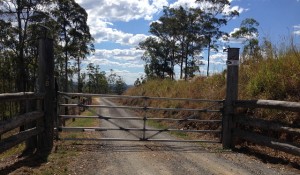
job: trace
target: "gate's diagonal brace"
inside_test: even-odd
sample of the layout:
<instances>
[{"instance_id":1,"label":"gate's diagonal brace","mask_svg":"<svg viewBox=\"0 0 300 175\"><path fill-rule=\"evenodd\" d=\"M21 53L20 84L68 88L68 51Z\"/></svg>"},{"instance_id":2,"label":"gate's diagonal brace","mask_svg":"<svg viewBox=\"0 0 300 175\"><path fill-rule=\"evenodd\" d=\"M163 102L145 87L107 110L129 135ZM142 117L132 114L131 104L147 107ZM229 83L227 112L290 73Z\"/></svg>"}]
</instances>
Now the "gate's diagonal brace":
<instances>
[{"instance_id":1,"label":"gate's diagonal brace","mask_svg":"<svg viewBox=\"0 0 300 175\"><path fill-rule=\"evenodd\" d=\"M154 134L150 136L149 136L146 138L147 140L152 138L156 136L157 135L161 134L163 132L168 131L168 129L165 129L161 130Z\"/></svg>"},{"instance_id":2,"label":"gate's diagonal brace","mask_svg":"<svg viewBox=\"0 0 300 175\"><path fill-rule=\"evenodd\" d=\"M83 107L87 108L85 109L92 113L98 116L100 118L98 119L103 119L110 123L111 124L128 133L139 139L140 139L140 137L133 133L123 127L112 121L111 121L109 117L106 117L99 114L94 110L89 108L89 107L82 104L82 105L77 104L79 105L77 106Z\"/></svg>"}]
</instances>

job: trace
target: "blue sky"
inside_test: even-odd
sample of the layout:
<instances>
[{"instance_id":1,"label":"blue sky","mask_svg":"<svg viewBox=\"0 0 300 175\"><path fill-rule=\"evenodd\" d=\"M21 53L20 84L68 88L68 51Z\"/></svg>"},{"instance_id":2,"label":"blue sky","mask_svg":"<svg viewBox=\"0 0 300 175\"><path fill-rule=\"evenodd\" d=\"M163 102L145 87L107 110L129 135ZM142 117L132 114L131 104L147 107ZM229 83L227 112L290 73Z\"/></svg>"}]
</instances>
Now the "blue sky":
<instances>
[{"instance_id":1,"label":"blue sky","mask_svg":"<svg viewBox=\"0 0 300 175\"><path fill-rule=\"evenodd\" d=\"M150 23L158 19L162 14L162 10L163 6L179 7L179 5L186 6L194 6L200 4L195 4L194 0L77 0L75 1L85 8L89 16L88 21L92 35L95 39L95 53L89 56L82 64L85 65L91 62L100 66L101 70L105 71L109 74L111 68L116 73L121 76L127 84L132 84L139 77L144 74L144 62L140 59L144 51L135 49L139 42L143 41L146 37L150 35L148 31ZM240 16L230 21L227 26L221 29L229 33L232 32L238 28L242 20L246 18L254 18L260 23L258 39L267 38L278 45L292 35L299 46L300 41L300 0L230 0L232 5L226 9L234 9L240 11ZM225 68L226 53L221 52L212 54L211 69L212 74ZM241 45L236 40L232 40L224 44L236 47ZM205 67L202 67L200 71L205 72Z\"/></svg>"}]
</instances>

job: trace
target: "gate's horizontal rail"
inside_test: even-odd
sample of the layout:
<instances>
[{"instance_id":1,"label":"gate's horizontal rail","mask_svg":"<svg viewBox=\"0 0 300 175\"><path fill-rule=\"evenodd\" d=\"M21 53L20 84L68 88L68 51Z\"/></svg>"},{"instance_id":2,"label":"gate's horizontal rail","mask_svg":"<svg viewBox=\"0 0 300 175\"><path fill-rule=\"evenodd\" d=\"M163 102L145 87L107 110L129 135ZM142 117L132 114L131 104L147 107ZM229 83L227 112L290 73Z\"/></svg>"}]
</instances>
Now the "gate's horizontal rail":
<instances>
[{"instance_id":1,"label":"gate's horizontal rail","mask_svg":"<svg viewBox=\"0 0 300 175\"><path fill-rule=\"evenodd\" d=\"M223 100L215 100L201 99L183 98L176 98L158 97L154 97L140 96L136 96L118 95L101 94L97 94L81 93L74 93L58 92L59 94L69 96L75 96L92 97L103 97L120 98L125 98L140 99L144 99L161 100L180 100L184 101L185 100L190 101L201 102L218 103L222 103L225 101Z\"/></svg>"},{"instance_id":2,"label":"gate's horizontal rail","mask_svg":"<svg viewBox=\"0 0 300 175\"><path fill-rule=\"evenodd\" d=\"M143 141L160 142L193 142L214 143L221 143L221 141L217 140L181 140L163 139L133 139L115 138L97 138L99 139L93 138L59 138L62 140L83 141L139 141L137 142Z\"/></svg>"},{"instance_id":3,"label":"gate's horizontal rail","mask_svg":"<svg viewBox=\"0 0 300 175\"><path fill-rule=\"evenodd\" d=\"M98 105L89 105L71 104L60 104L60 106L64 106L75 107L79 106L80 107L87 107L102 108L119 109L128 109L145 110L155 110L172 111L189 111L206 112L221 112L221 110L217 110L201 109L182 108L163 108L149 107L145 107L127 106L116 106Z\"/></svg>"},{"instance_id":4,"label":"gate's horizontal rail","mask_svg":"<svg viewBox=\"0 0 300 175\"><path fill-rule=\"evenodd\" d=\"M208 123L206 122L218 123L223 121L221 120L208 120L190 119L184 119L166 118L146 118L146 119L139 117L114 117L96 116L91 116L73 115L58 115L61 117L66 119L75 118L89 118L106 119L104 120L108 119L125 120L149 120L170 121L184 122L187 121L199 122L203 122Z\"/></svg>"},{"instance_id":5,"label":"gate's horizontal rail","mask_svg":"<svg viewBox=\"0 0 300 175\"><path fill-rule=\"evenodd\" d=\"M180 132L187 132L204 133L221 133L221 130L193 130L175 129L155 129L131 128L125 128L121 127L117 128L113 128L95 127L59 127L59 130L66 131L77 131L81 132L90 131L105 131L114 130L131 131L146 131L165 132L169 132L173 131Z\"/></svg>"}]
</instances>

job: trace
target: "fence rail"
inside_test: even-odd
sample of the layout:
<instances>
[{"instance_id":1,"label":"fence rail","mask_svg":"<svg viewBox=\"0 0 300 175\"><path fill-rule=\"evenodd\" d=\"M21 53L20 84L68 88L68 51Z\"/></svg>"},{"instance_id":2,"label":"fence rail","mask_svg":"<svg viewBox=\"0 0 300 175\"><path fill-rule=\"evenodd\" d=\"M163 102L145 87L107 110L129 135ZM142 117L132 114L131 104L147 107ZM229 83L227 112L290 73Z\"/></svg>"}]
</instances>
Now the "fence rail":
<instances>
[{"instance_id":1,"label":"fence rail","mask_svg":"<svg viewBox=\"0 0 300 175\"><path fill-rule=\"evenodd\" d=\"M6 93L0 94L0 102L16 101L25 100L31 100L33 99L40 100L44 98L44 94L39 94L32 92L20 92L18 93Z\"/></svg>"},{"instance_id":2,"label":"fence rail","mask_svg":"<svg viewBox=\"0 0 300 175\"><path fill-rule=\"evenodd\" d=\"M44 114L41 110L43 109L37 109L39 110L30 111L24 112L26 113L21 114L0 122L0 135L1 135L5 134L14 129L19 128L22 126L26 126L24 130L17 132L16 132L12 135L10 135L0 141L0 153L1 153L7 150L16 145L34 137L35 137L40 134L44 131L43 124L44 126L43 121ZM0 102L14 101L15 102L24 101L25 99L26 106L28 106L29 100L43 100L43 95L38 95L32 92L23 92L21 93L12 93L0 94ZM38 105L33 108L36 108L40 107L43 105L39 104ZM32 123L36 123L33 126ZM29 110L31 109L26 109Z\"/></svg>"},{"instance_id":3,"label":"fence rail","mask_svg":"<svg viewBox=\"0 0 300 175\"><path fill-rule=\"evenodd\" d=\"M300 103L298 102L276 101L278 100L236 100L234 104L235 107L254 108L262 108L275 109L292 111L296 112L300 112Z\"/></svg>"},{"instance_id":4,"label":"fence rail","mask_svg":"<svg viewBox=\"0 0 300 175\"><path fill-rule=\"evenodd\" d=\"M294 128L290 126L286 126L282 124L276 123L273 121L269 121L252 117L240 116L236 116L236 122L237 128L233 128L233 137L245 140L257 144L268 147L285 152L291 154L295 155L300 156L300 144L285 140L275 138L262 135L262 134L254 132L255 131L244 130L245 126L258 129L264 131L271 131L279 133L284 133L291 136L295 136L300 137L300 128ZM292 102L269 100L239 100L234 103L235 108L252 108L250 109L261 108L270 109L283 110L295 112L300 112L300 103L296 102Z\"/></svg>"}]
</instances>

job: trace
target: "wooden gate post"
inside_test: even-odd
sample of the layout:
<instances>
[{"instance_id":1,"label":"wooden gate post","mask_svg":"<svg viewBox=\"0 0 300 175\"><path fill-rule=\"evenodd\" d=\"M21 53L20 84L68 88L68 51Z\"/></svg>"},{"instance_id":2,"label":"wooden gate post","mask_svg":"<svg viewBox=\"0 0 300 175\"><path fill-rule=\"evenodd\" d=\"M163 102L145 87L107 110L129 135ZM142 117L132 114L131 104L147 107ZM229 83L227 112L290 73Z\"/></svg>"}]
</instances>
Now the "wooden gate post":
<instances>
[{"instance_id":1,"label":"wooden gate post","mask_svg":"<svg viewBox=\"0 0 300 175\"><path fill-rule=\"evenodd\" d=\"M48 38L41 38L39 41L39 54L38 67L39 71L38 78L38 90L37 88L38 93L44 94L44 101L43 105L44 117L44 132L40 135L39 140L39 149L45 151L51 151L53 146L54 128L55 107L55 90L54 71L54 67L53 44L53 40Z\"/></svg>"},{"instance_id":2,"label":"wooden gate post","mask_svg":"<svg viewBox=\"0 0 300 175\"><path fill-rule=\"evenodd\" d=\"M238 98L238 81L239 61L239 48L228 48L227 67L227 76L226 91L226 95L224 107L223 119L222 140L223 148L225 149L229 149L233 148L232 135L233 122L234 108L233 104Z\"/></svg>"}]
</instances>

